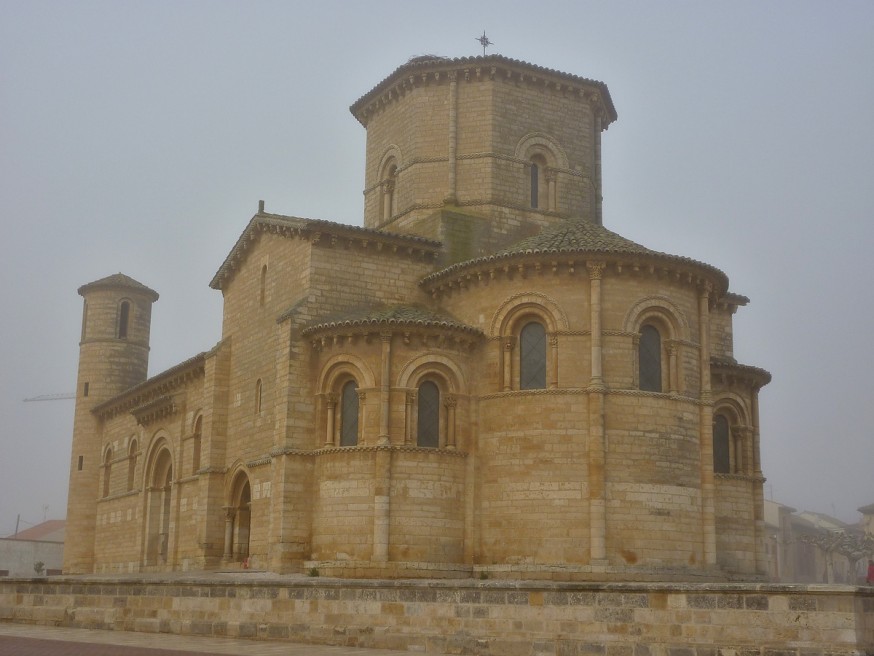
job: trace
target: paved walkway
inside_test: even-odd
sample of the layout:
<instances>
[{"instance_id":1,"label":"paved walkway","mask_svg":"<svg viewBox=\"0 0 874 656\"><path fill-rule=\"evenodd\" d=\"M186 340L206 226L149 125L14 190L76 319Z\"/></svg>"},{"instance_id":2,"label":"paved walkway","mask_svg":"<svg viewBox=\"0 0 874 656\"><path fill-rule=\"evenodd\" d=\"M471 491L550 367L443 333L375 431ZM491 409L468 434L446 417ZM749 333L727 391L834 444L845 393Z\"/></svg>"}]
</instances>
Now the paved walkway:
<instances>
[{"instance_id":1,"label":"paved walkway","mask_svg":"<svg viewBox=\"0 0 874 656\"><path fill-rule=\"evenodd\" d=\"M52 627L0 622L0 656L247 656L399 656L410 653L393 650L328 646L283 642L271 642L222 638Z\"/></svg>"}]
</instances>

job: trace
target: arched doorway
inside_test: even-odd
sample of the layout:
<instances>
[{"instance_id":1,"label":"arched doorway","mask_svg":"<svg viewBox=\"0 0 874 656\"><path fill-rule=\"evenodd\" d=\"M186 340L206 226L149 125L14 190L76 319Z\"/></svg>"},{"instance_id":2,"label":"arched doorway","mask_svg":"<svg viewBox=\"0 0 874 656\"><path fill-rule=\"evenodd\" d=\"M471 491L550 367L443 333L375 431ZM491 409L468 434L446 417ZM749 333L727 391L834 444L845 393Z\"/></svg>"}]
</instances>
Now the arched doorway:
<instances>
[{"instance_id":1,"label":"arched doorway","mask_svg":"<svg viewBox=\"0 0 874 656\"><path fill-rule=\"evenodd\" d=\"M241 562L246 560L249 555L251 490L248 475L244 471L240 471L234 476L228 504L225 508L226 514L226 522L224 552L224 560L234 562Z\"/></svg>"},{"instance_id":2,"label":"arched doorway","mask_svg":"<svg viewBox=\"0 0 874 656\"><path fill-rule=\"evenodd\" d=\"M153 461L148 481L146 557L145 565L165 565L168 561L171 506L172 459L169 450L164 446L159 449Z\"/></svg>"}]
</instances>

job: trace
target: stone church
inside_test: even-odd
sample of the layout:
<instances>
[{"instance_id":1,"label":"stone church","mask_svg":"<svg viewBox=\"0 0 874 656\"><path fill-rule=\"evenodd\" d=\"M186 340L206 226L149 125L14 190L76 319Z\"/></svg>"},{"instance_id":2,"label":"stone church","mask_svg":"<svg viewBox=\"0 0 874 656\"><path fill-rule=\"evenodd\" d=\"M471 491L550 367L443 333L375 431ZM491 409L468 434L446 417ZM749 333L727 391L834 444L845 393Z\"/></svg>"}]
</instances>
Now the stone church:
<instances>
[{"instance_id":1,"label":"stone church","mask_svg":"<svg viewBox=\"0 0 874 656\"><path fill-rule=\"evenodd\" d=\"M151 310L159 294L121 273L85 285L70 482L64 570L69 573L250 569L351 577L475 577L610 581L755 579L764 573L763 478L760 465L758 394L771 375L733 358L732 315L749 300L729 290L728 276L709 264L649 249L602 226L601 135L618 117L605 84L495 55L457 59L419 57L406 62L350 106L367 135L363 227L270 213L261 204L209 284L224 297L221 342L152 378L147 377Z\"/></svg>"}]
</instances>

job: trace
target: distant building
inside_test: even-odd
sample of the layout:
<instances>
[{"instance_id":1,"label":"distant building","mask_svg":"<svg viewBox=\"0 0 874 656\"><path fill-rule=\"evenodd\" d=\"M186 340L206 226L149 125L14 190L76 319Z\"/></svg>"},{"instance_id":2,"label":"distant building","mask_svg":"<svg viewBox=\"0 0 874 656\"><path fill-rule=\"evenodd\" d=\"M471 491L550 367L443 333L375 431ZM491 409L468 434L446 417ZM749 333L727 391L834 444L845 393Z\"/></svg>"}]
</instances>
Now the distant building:
<instances>
[{"instance_id":1,"label":"distant building","mask_svg":"<svg viewBox=\"0 0 874 656\"><path fill-rule=\"evenodd\" d=\"M62 568L65 530L65 520L48 520L10 536L0 539L0 576L27 577L60 573ZM41 563L42 567L37 566Z\"/></svg>"},{"instance_id":2,"label":"distant building","mask_svg":"<svg viewBox=\"0 0 874 656\"><path fill-rule=\"evenodd\" d=\"M224 298L222 339L215 347L147 380L151 310L158 293L120 273L80 287L84 299L64 570L71 572L123 572L250 567L293 573L315 568L324 575L379 577L508 577L611 580L754 579L766 576L758 395L771 374L734 360L732 315L749 300L730 291L728 277L712 265L648 249L602 226L601 134L618 116L604 83L497 56L464 59L420 58L407 62L352 105L351 112L367 131L363 227L268 213L260 206L210 283Z\"/></svg>"},{"instance_id":3,"label":"distant building","mask_svg":"<svg viewBox=\"0 0 874 656\"><path fill-rule=\"evenodd\" d=\"M769 578L773 581L803 583L829 583L858 584L863 577L868 558L874 556L874 545L867 551L856 552L845 547L849 544L857 545L865 534L864 520L857 524L848 524L826 514L808 511L799 512L789 506L765 500L765 515L767 530L766 548Z\"/></svg>"}]
</instances>

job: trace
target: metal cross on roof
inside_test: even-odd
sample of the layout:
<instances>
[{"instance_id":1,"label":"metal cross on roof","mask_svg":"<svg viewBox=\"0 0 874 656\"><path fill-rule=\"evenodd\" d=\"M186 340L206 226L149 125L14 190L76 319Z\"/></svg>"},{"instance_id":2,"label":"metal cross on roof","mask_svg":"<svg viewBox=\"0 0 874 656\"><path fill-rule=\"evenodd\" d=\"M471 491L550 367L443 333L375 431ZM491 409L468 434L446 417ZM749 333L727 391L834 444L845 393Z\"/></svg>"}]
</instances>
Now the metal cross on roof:
<instances>
[{"instance_id":1,"label":"metal cross on roof","mask_svg":"<svg viewBox=\"0 0 874 656\"><path fill-rule=\"evenodd\" d=\"M489 46L494 45L494 43L490 41L486 35L485 29L482 36L474 38L479 41L483 48L483 56L487 55L486 54L486 48Z\"/></svg>"}]
</instances>

